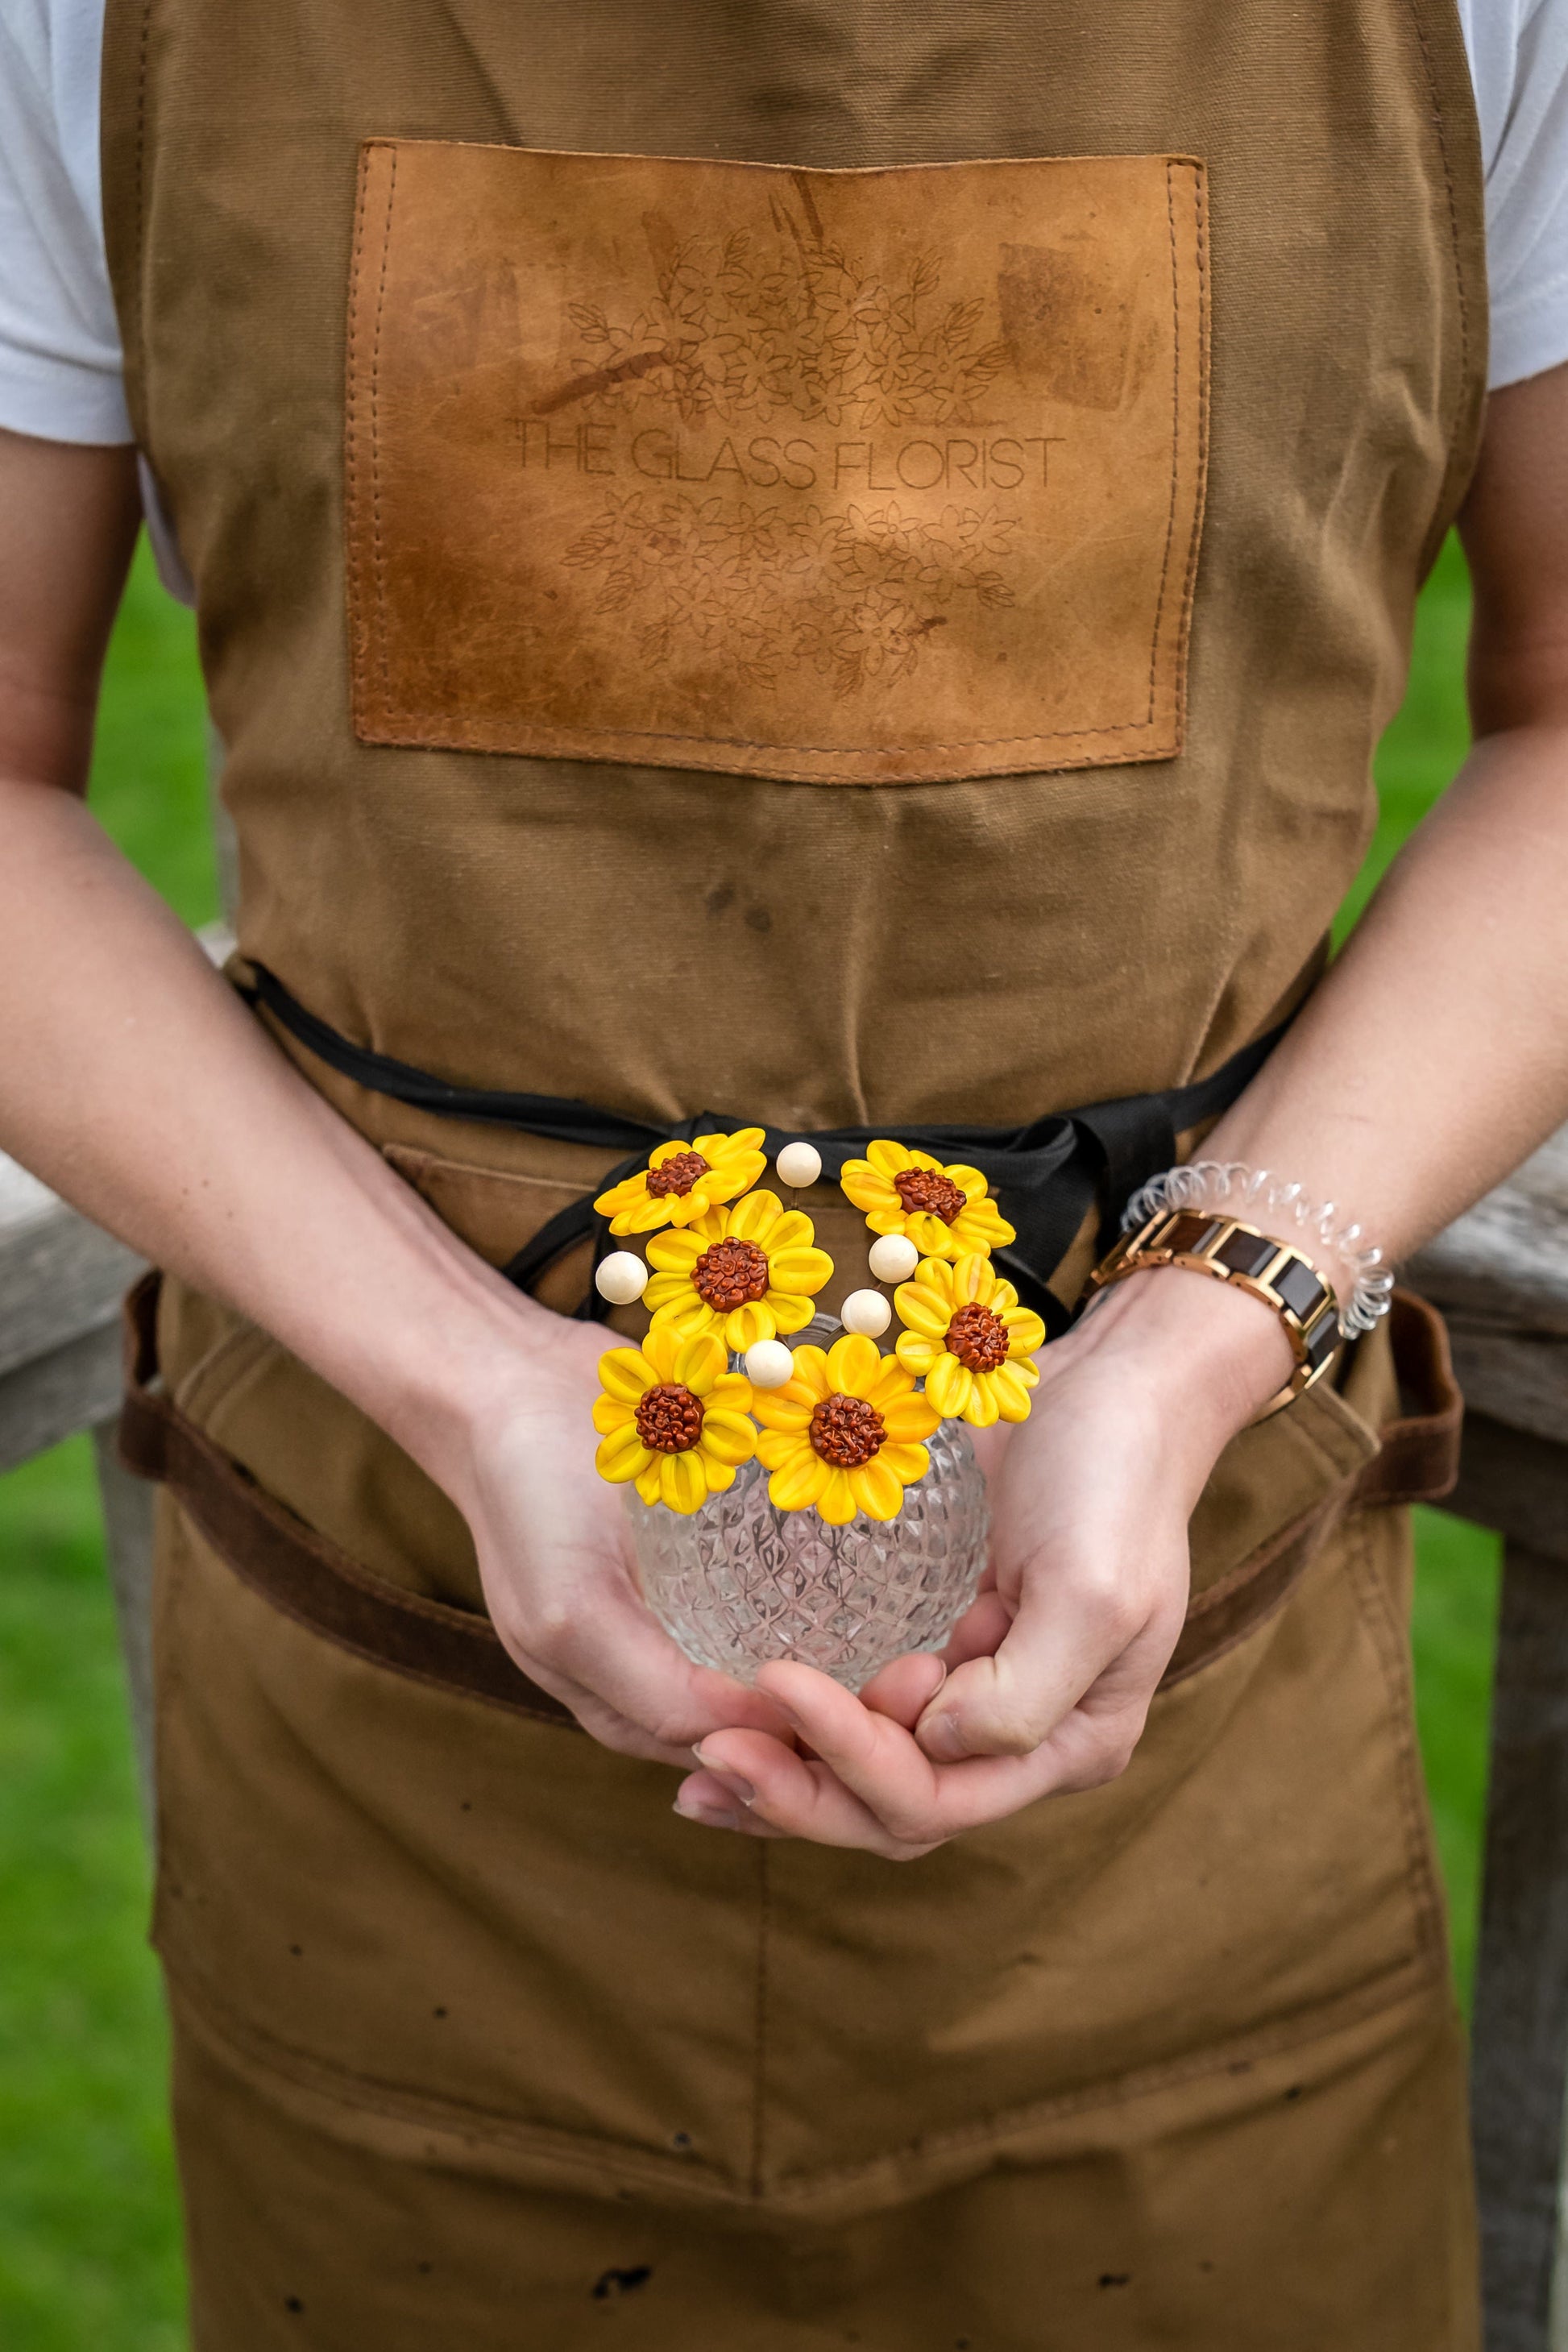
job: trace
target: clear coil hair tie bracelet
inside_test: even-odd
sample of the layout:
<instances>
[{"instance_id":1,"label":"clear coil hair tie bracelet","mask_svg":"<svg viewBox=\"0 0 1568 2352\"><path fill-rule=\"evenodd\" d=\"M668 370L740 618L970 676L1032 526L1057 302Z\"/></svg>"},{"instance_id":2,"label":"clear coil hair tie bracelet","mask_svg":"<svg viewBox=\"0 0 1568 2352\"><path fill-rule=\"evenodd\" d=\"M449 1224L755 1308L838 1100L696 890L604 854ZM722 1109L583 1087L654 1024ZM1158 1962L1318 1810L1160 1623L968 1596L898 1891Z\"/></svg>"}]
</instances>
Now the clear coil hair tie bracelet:
<instances>
[{"instance_id":1,"label":"clear coil hair tie bracelet","mask_svg":"<svg viewBox=\"0 0 1568 2352\"><path fill-rule=\"evenodd\" d=\"M1197 1160L1167 1170L1142 1186L1129 1201L1121 1220L1123 1232L1134 1232L1163 1211L1192 1211L1279 1223L1284 1239L1295 1229L1310 1255L1332 1259L1342 1330L1346 1339L1371 1331L1388 1309L1394 1278L1379 1248L1370 1244L1360 1223L1340 1224L1337 1205L1311 1203L1301 1185L1240 1163Z\"/></svg>"}]
</instances>

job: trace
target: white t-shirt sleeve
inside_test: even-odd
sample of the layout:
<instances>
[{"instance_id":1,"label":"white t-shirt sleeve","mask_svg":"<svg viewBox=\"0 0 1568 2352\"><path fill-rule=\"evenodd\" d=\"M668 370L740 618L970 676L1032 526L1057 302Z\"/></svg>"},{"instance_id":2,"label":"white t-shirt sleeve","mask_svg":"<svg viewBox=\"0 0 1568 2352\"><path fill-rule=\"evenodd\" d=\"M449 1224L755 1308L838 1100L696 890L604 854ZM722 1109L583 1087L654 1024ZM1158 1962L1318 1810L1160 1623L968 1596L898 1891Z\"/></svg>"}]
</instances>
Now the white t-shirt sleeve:
<instances>
[{"instance_id":1,"label":"white t-shirt sleeve","mask_svg":"<svg viewBox=\"0 0 1568 2352\"><path fill-rule=\"evenodd\" d=\"M123 396L119 339L103 244L99 153L99 104L104 0L0 0L0 425L66 442L123 443L132 438ZM1500 387L1568 360L1568 0L1458 0L1474 80L1485 161L1488 249L1492 324L1490 383Z\"/></svg>"},{"instance_id":2,"label":"white t-shirt sleeve","mask_svg":"<svg viewBox=\"0 0 1568 2352\"><path fill-rule=\"evenodd\" d=\"M1568 0L1458 0L1479 121L1486 173L1486 215L1491 333L1489 383L1496 389L1568 361Z\"/></svg>"},{"instance_id":3,"label":"white t-shirt sleeve","mask_svg":"<svg viewBox=\"0 0 1568 2352\"><path fill-rule=\"evenodd\" d=\"M0 425L58 441L122 445L132 438L123 392L118 325L110 287L102 233L99 147L99 99L104 0L0 0Z\"/></svg>"}]
</instances>

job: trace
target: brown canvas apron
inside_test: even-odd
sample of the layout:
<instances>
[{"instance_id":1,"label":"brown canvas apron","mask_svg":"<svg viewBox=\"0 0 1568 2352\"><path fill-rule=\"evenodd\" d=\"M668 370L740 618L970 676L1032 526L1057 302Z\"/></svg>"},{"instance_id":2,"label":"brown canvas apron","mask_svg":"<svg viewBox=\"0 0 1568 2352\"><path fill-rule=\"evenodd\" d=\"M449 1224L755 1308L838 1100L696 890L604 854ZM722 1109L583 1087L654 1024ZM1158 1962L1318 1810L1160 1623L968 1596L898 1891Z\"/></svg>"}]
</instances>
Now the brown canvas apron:
<instances>
[{"instance_id":1,"label":"brown canvas apron","mask_svg":"<svg viewBox=\"0 0 1568 2352\"><path fill-rule=\"evenodd\" d=\"M1021 1119L1208 1072L1300 998L1370 825L1370 750L1399 697L1415 589L1468 475L1485 372L1479 159L1452 0L1236 1L944 0L927 8L589 0L577 6L110 0L105 73L105 206L136 422L198 586L204 655L242 851L241 946L343 1034L453 1080L581 1097L657 1120L718 1105L780 1126ZM484 1627L467 1531L405 1458L260 1332L173 1286L157 1314L163 1385L132 1406L131 1448L166 1475L159 1604L160 1946L170 1978L199 2346L574 2347L604 2325L637 2347L1129 2347L1468 2352L1476 2335L1461 2077L1409 1708L1403 1433L1387 1342L1226 1454L1195 1520L1193 1618L1131 1771L1109 1790L1043 1805L900 1873L856 1855L720 1837L671 1817L672 1779L528 1710ZM471 1244L499 1264L603 1167L583 1148L447 1123L362 1091L289 1050ZM857 1217L824 1201L824 1234L853 1279ZM1401 1370L1443 1388L1415 1307Z\"/></svg>"}]
</instances>

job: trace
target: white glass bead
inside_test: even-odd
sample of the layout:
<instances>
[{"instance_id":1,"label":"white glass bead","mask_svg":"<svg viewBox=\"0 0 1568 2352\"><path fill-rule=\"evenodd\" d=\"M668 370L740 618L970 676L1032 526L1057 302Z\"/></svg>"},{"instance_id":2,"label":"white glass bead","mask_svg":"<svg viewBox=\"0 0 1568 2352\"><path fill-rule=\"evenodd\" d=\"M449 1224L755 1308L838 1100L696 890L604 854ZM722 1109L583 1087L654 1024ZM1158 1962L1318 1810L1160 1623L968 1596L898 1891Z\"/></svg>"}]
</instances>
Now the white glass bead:
<instances>
[{"instance_id":1,"label":"white glass bead","mask_svg":"<svg viewBox=\"0 0 1568 2352\"><path fill-rule=\"evenodd\" d=\"M879 1235L872 1244L868 1253L869 1270L877 1280L896 1285L913 1276L919 1263L919 1253L915 1244L904 1234Z\"/></svg>"},{"instance_id":2,"label":"white glass bead","mask_svg":"<svg viewBox=\"0 0 1568 2352\"><path fill-rule=\"evenodd\" d=\"M845 1331L876 1339L886 1331L891 1320L891 1304L880 1291L863 1289L850 1294L844 1302L840 1313Z\"/></svg>"},{"instance_id":3,"label":"white glass bead","mask_svg":"<svg viewBox=\"0 0 1568 2352\"><path fill-rule=\"evenodd\" d=\"M744 1364L746 1375L754 1387L766 1391L781 1387L792 1378L794 1368L793 1352L784 1343L777 1339L757 1341L745 1352Z\"/></svg>"},{"instance_id":4,"label":"white glass bead","mask_svg":"<svg viewBox=\"0 0 1568 2352\"><path fill-rule=\"evenodd\" d=\"M641 1298L649 1279L649 1268L641 1257L631 1252L616 1251L605 1257L596 1268L595 1277L595 1286L601 1296L613 1304L628 1305Z\"/></svg>"},{"instance_id":5,"label":"white glass bead","mask_svg":"<svg viewBox=\"0 0 1568 2352\"><path fill-rule=\"evenodd\" d=\"M822 1172L822 1156L813 1145L804 1141L795 1141L785 1146L776 1154L775 1168L780 1180L785 1186L795 1190L807 1188L817 1181Z\"/></svg>"}]
</instances>

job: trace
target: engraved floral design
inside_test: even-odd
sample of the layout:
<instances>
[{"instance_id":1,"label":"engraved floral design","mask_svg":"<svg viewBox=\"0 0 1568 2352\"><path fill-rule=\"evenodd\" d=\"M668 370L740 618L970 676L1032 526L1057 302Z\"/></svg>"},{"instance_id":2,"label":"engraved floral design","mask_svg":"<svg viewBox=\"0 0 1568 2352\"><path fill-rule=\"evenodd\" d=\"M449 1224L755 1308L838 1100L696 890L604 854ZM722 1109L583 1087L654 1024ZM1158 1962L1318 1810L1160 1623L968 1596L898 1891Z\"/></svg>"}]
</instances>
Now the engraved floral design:
<instances>
[{"instance_id":1,"label":"engraved floral design","mask_svg":"<svg viewBox=\"0 0 1568 2352\"><path fill-rule=\"evenodd\" d=\"M1014 593L990 557L1005 552L1020 521L991 509L947 505L935 522L904 513L896 500L882 506L850 504L843 513L744 505L729 513L722 499L638 490L615 495L566 551L566 564L595 576L595 609L629 614L641 657L655 668L696 653L720 662L751 686L773 687L780 663L810 664L842 698L874 680L885 687L913 670L930 637L947 625L947 613L930 609L970 598L982 608L1011 605Z\"/></svg>"},{"instance_id":2,"label":"engraved floral design","mask_svg":"<svg viewBox=\"0 0 1568 2352\"><path fill-rule=\"evenodd\" d=\"M941 263L932 252L913 256L899 278L859 268L843 247L823 235L811 204L803 221L775 198L773 236L738 228L723 237L678 237L666 224L647 223L657 289L637 310L617 313L595 301L573 301L566 312L581 341L584 366L598 378L598 397L609 408L631 404L644 386L673 403L682 420L795 417L857 429L885 424L966 424L1009 355L1005 341L986 339L983 299L942 300Z\"/></svg>"}]
</instances>

